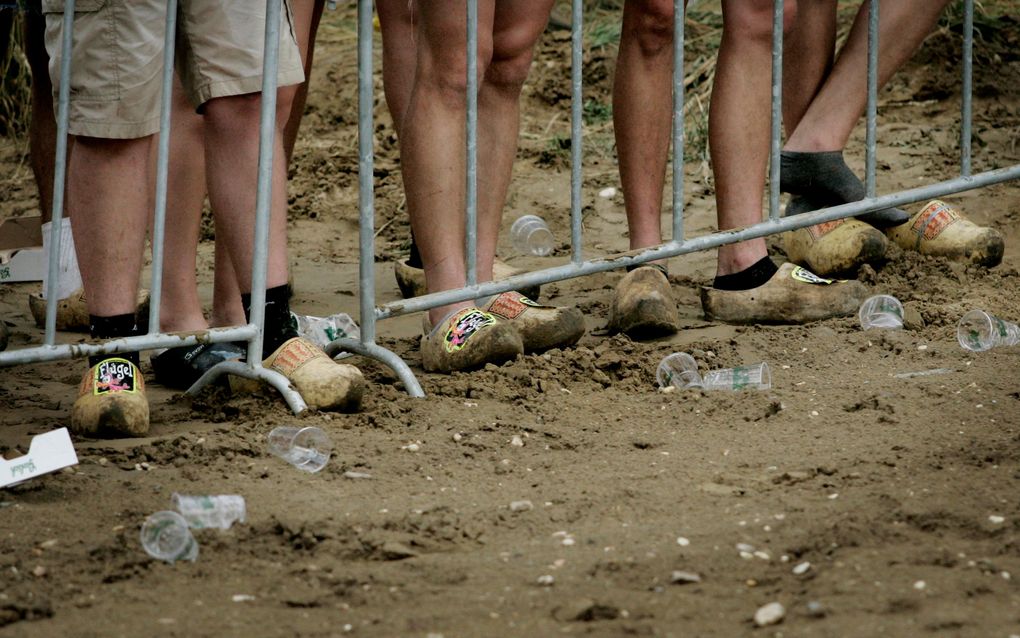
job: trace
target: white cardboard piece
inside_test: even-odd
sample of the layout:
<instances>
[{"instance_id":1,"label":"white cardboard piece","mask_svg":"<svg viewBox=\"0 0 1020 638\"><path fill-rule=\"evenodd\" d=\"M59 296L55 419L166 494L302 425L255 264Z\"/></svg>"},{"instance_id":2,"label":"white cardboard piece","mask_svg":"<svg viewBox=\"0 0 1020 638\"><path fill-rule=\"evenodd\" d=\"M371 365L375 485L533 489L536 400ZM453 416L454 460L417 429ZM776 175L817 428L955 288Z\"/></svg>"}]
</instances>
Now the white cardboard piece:
<instances>
[{"instance_id":1,"label":"white cardboard piece","mask_svg":"<svg viewBox=\"0 0 1020 638\"><path fill-rule=\"evenodd\" d=\"M34 436L31 442L28 454L11 460L0 459L0 487L7 487L44 474L53 472L69 466L78 464L78 459L72 444L67 428L61 428L56 430Z\"/></svg>"},{"instance_id":2,"label":"white cardboard piece","mask_svg":"<svg viewBox=\"0 0 1020 638\"><path fill-rule=\"evenodd\" d=\"M41 281L47 266L43 258L41 227L41 216L30 216L0 220L0 283L8 283L30 281Z\"/></svg>"}]
</instances>

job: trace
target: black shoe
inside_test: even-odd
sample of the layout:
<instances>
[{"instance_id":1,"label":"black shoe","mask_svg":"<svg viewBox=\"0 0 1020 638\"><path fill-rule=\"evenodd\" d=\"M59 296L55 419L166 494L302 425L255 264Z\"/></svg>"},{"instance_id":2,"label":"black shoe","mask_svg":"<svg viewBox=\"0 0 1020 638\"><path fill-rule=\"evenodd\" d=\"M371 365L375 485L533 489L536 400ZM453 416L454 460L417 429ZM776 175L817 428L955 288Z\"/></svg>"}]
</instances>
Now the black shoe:
<instances>
[{"instance_id":1,"label":"black shoe","mask_svg":"<svg viewBox=\"0 0 1020 638\"><path fill-rule=\"evenodd\" d=\"M231 360L243 360L247 351L232 343L218 343L214 344L201 344L167 349L151 357L151 361L155 380L165 386L177 389L187 389L192 385L206 372L219 363Z\"/></svg>"}]
</instances>

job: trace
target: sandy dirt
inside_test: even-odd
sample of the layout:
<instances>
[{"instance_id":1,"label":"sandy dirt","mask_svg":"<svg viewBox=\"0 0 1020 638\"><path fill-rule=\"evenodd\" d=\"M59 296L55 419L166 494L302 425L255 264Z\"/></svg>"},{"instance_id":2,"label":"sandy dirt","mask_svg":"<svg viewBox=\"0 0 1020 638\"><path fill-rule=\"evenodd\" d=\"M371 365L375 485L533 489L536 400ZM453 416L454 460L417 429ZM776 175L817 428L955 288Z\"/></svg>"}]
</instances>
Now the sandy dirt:
<instances>
[{"instance_id":1,"label":"sandy dirt","mask_svg":"<svg viewBox=\"0 0 1020 638\"><path fill-rule=\"evenodd\" d=\"M673 259L670 266L685 329L672 338L639 343L604 333L616 272L545 286L543 299L584 309L589 331L576 348L536 355L468 374L434 375L420 370L417 316L381 322L378 341L410 362L429 397L407 398L387 368L359 359L370 385L360 414L293 416L273 394L233 397L210 391L194 401L151 383L152 431L144 440L75 440L80 466L0 492L0 636L621 636L1010 636L1020 634L1020 349L968 354L955 341L955 321L971 307L1020 320L1020 190L1014 182L948 198L975 221L996 227L1008 237L1004 263L989 271L892 249L887 263L859 274L875 291L895 294L919 319L907 330L864 333L850 317L803 326L733 327L704 320L697 292L714 274L713 252ZM357 312L354 16L343 10L325 16L318 43L311 100L292 172L291 207L298 313ZM957 173L958 35L946 30L931 37L915 60L883 91L879 127L880 193L952 177ZM513 264L536 268L566 261L568 231L568 34L547 33L525 92L521 148L505 220L533 212L548 218L561 242L551 258L506 257ZM1008 19L978 45L975 104L976 170L1020 163L1020 29ZM11 367L0 372L0 449L8 458L24 452L31 435L66 425L82 362ZM197 531L201 553L196 563L166 564L150 559L139 546L138 527L149 513L169 508L171 493L244 495L249 519L227 531ZM627 249L622 198L600 199L598 189L618 185L609 123L592 109L585 168L585 250L591 256ZM398 298L391 263L405 253L407 238L395 141L377 80L378 300ZM711 368L767 361L774 371L772 391L739 393L661 393L653 380L656 362L673 351L689 351ZM324 428L336 443L336 455L322 474L304 475L267 453L265 436L274 426L298 423ZM26 214L36 207L22 140L3 140L0 214ZM687 185L689 235L712 231L716 219L707 165L690 157ZM0 314L12 330L11 348L41 341L25 302L34 285L0 286ZM587 98L608 101L614 46L586 55ZM787 608L783 624L757 630L751 618L759 607L776 600ZM200 279L208 303L212 242L202 245ZM863 126L849 146L852 166L862 168ZM700 583L673 583L674 570L697 573ZM897 376L938 368L951 372L926 376ZM510 502L528 500L533 508L511 512Z\"/></svg>"}]
</instances>

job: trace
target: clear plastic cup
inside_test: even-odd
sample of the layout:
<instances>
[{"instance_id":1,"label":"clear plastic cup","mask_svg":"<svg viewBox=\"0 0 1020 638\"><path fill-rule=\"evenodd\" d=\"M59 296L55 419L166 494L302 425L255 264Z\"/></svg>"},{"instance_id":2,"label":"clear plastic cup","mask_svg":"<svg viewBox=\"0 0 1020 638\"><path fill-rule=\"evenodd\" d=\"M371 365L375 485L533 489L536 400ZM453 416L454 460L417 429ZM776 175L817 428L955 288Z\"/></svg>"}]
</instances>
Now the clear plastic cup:
<instances>
[{"instance_id":1,"label":"clear plastic cup","mask_svg":"<svg viewBox=\"0 0 1020 638\"><path fill-rule=\"evenodd\" d=\"M530 254L538 256L548 256L552 251L554 242L552 233L544 220L536 215L525 215L514 221L510 232L512 241L516 250L523 254Z\"/></svg>"},{"instance_id":2,"label":"clear plastic cup","mask_svg":"<svg viewBox=\"0 0 1020 638\"><path fill-rule=\"evenodd\" d=\"M145 551L152 557L171 563L180 560L196 561L199 553L199 547L191 533L187 520L177 512L167 511L159 511L148 517L141 527L140 538Z\"/></svg>"},{"instance_id":3,"label":"clear plastic cup","mask_svg":"<svg viewBox=\"0 0 1020 638\"><path fill-rule=\"evenodd\" d=\"M659 363L656 372L656 378L660 387L666 387L673 386L679 389L684 389L694 387L701 387L703 383L696 361L690 354L681 352L670 354Z\"/></svg>"},{"instance_id":4,"label":"clear plastic cup","mask_svg":"<svg viewBox=\"0 0 1020 638\"><path fill-rule=\"evenodd\" d=\"M962 317L958 325L957 334L958 341L964 349L977 352L985 351L995 347L1016 345L1020 343L1020 327L1016 324L1000 319L981 310L971 310Z\"/></svg>"},{"instance_id":5,"label":"clear plastic cup","mask_svg":"<svg viewBox=\"0 0 1020 638\"><path fill-rule=\"evenodd\" d=\"M323 469L328 462L333 448L332 442L323 430L317 427L306 427L302 428L286 426L280 426L271 431L268 438L268 443L270 452L303 471L314 473Z\"/></svg>"},{"instance_id":6,"label":"clear plastic cup","mask_svg":"<svg viewBox=\"0 0 1020 638\"><path fill-rule=\"evenodd\" d=\"M771 375L769 366L763 362L754 365L740 366L735 368L710 371L703 376L703 386L705 390L731 390L735 391L744 389L767 390L771 388Z\"/></svg>"},{"instance_id":7,"label":"clear plastic cup","mask_svg":"<svg viewBox=\"0 0 1020 638\"><path fill-rule=\"evenodd\" d=\"M865 300L859 310L859 318L862 329L867 330L874 328L897 329L903 327L903 306L897 298L889 295L875 295Z\"/></svg>"},{"instance_id":8,"label":"clear plastic cup","mask_svg":"<svg viewBox=\"0 0 1020 638\"><path fill-rule=\"evenodd\" d=\"M246 518L246 504L243 496L235 495L192 496L175 493L172 496L172 505L186 520L189 526L196 529L209 528L229 529L234 522L244 522Z\"/></svg>"}]
</instances>

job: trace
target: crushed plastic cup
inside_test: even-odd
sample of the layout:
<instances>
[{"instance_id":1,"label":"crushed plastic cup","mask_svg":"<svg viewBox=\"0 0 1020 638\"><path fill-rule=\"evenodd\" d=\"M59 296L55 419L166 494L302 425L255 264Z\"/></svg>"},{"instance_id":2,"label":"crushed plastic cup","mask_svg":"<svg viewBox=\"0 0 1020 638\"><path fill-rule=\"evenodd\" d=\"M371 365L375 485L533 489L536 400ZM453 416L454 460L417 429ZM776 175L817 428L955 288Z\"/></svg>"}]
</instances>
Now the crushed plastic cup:
<instances>
[{"instance_id":1,"label":"crushed plastic cup","mask_svg":"<svg viewBox=\"0 0 1020 638\"><path fill-rule=\"evenodd\" d=\"M280 426L271 431L268 437L268 444L270 452L286 461L298 469L311 473L317 472L323 469L328 462L333 448L332 442L323 430L315 426L301 428L288 426Z\"/></svg>"},{"instance_id":2,"label":"crushed plastic cup","mask_svg":"<svg viewBox=\"0 0 1020 638\"><path fill-rule=\"evenodd\" d=\"M199 548L189 528L188 522L180 513L169 511L161 511L153 514L146 519L141 528L140 537L143 547L148 554L154 558L168 562L173 562L181 560L195 561L199 553Z\"/></svg>"},{"instance_id":3,"label":"crushed plastic cup","mask_svg":"<svg viewBox=\"0 0 1020 638\"><path fill-rule=\"evenodd\" d=\"M963 348L970 351L979 352L1002 346L1010 346L1020 344L1020 327L1016 324L1000 319L984 311L975 309L970 311L963 316L958 324L957 335L958 341Z\"/></svg>"},{"instance_id":4,"label":"crushed plastic cup","mask_svg":"<svg viewBox=\"0 0 1020 638\"><path fill-rule=\"evenodd\" d=\"M360 339L360 330L356 322L347 313L339 313L324 318L320 317L299 315L292 312L292 318L300 335L307 338L323 348L336 339L342 338Z\"/></svg>"},{"instance_id":5,"label":"crushed plastic cup","mask_svg":"<svg viewBox=\"0 0 1020 638\"><path fill-rule=\"evenodd\" d=\"M524 215L516 220L512 225L510 233L513 244L516 250L523 254L530 254L538 256L547 256L553 251L553 236L547 224L542 218L535 215Z\"/></svg>"},{"instance_id":6,"label":"crushed plastic cup","mask_svg":"<svg viewBox=\"0 0 1020 638\"><path fill-rule=\"evenodd\" d=\"M244 522L246 518L246 504L243 496L235 495L191 496L173 493L171 501L173 506L185 519L191 528L199 529L208 528L229 529L234 522Z\"/></svg>"},{"instance_id":7,"label":"crushed plastic cup","mask_svg":"<svg viewBox=\"0 0 1020 638\"><path fill-rule=\"evenodd\" d=\"M763 362L756 364L743 366L727 369L714 370L706 373L703 377L703 390L729 390L736 391L745 389L762 390L767 390L771 388L771 374L768 364Z\"/></svg>"},{"instance_id":8,"label":"crushed plastic cup","mask_svg":"<svg viewBox=\"0 0 1020 638\"><path fill-rule=\"evenodd\" d=\"M889 295L875 295L865 300L860 307L858 315L862 329L867 330L874 328L897 329L903 327L903 317L904 313L902 303L896 298Z\"/></svg>"},{"instance_id":9,"label":"crushed plastic cup","mask_svg":"<svg viewBox=\"0 0 1020 638\"><path fill-rule=\"evenodd\" d=\"M681 389L696 387L701 387L703 383L696 361L690 354L682 352L670 354L659 363L656 372L656 378L660 387L664 388L672 386Z\"/></svg>"}]
</instances>

